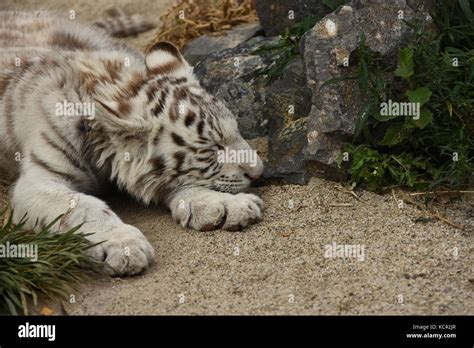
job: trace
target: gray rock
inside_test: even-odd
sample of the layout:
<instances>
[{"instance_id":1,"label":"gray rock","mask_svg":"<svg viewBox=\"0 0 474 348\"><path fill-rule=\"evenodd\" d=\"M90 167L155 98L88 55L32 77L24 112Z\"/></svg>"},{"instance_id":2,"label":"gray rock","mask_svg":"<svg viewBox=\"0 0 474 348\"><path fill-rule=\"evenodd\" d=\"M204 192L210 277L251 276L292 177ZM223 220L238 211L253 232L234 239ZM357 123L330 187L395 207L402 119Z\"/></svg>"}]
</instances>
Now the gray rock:
<instances>
[{"instance_id":1,"label":"gray rock","mask_svg":"<svg viewBox=\"0 0 474 348\"><path fill-rule=\"evenodd\" d=\"M240 130L244 138L250 139L263 136L268 134L269 149L264 178L282 179L288 182L302 184L308 180L304 156L306 145L306 130L307 116L311 108L311 90L306 87L306 77L302 58L298 58L286 67L279 79L268 85L266 77L258 74L260 70L268 67L272 62L268 56L254 53L258 48L275 42L275 38L256 37L232 49L223 50L204 57L196 66L194 70L203 87L225 102L228 107L236 115Z\"/></svg>"},{"instance_id":2,"label":"gray rock","mask_svg":"<svg viewBox=\"0 0 474 348\"><path fill-rule=\"evenodd\" d=\"M386 62L396 62L398 48L406 43L407 38L413 30L403 21L413 21L414 11L401 0L359 0L356 7L345 6L335 13L330 14L317 23L313 29L304 35L301 48L303 52L307 76L307 83L312 91L312 106L308 119L307 147L305 154L306 161L314 161L313 170L311 174L337 180L343 177L343 173L337 168L336 160L340 152L343 143L351 140L354 134L356 122L364 106L360 101L358 88L355 82L351 81L321 87L325 82L333 78L353 75L355 67L345 67L344 62L358 47L362 33L365 33L367 46L372 50L379 53ZM398 10L403 10L403 20L397 18Z\"/></svg>"},{"instance_id":3,"label":"gray rock","mask_svg":"<svg viewBox=\"0 0 474 348\"><path fill-rule=\"evenodd\" d=\"M237 26L220 36L216 36L204 35L199 37L187 44L183 51L184 56L191 65L195 65L202 58L212 53L226 49L233 48L255 36L262 30L262 26L258 23L250 23Z\"/></svg>"},{"instance_id":4,"label":"gray rock","mask_svg":"<svg viewBox=\"0 0 474 348\"><path fill-rule=\"evenodd\" d=\"M407 5L414 10L431 13L429 12L434 9L439 2L446 1L444 0L387 0L352 0L350 5L355 8L359 8L368 4L378 3L381 4L385 3L394 6L400 6L402 7Z\"/></svg>"},{"instance_id":5,"label":"gray rock","mask_svg":"<svg viewBox=\"0 0 474 348\"><path fill-rule=\"evenodd\" d=\"M304 154L306 148L307 118L311 108L311 90L306 87L306 77L302 58L298 58L284 69L281 77L270 85L266 94L267 98L266 113L269 121L268 128L269 135L268 159L265 169L264 178L279 178L291 183L304 184L308 179Z\"/></svg>"},{"instance_id":6,"label":"gray rock","mask_svg":"<svg viewBox=\"0 0 474 348\"><path fill-rule=\"evenodd\" d=\"M431 14L433 14L433 13L436 8L438 2L444 0L407 0L407 4L413 9L417 11L424 12Z\"/></svg>"},{"instance_id":7,"label":"gray rock","mask_svg":"<svg viewBox=\"0 0 474 348\"><path fill-rule=\"evenodd\" d=\"M351 0L350 4L353 8L358 9L365 6L375 4L384 4L384 3L390 6L396 6L403 7L407 5L407 1L405 0Z\"/></svg>"},{"instance_id":8,"label":"gray rock","mask_svg":"<svg viewBox=\"0 0 474 348\"><path fill-rule=\"evenodd\" d=\"M277 35L284 31L286 28L290 27L304 19L310 16L322 16L330 12L332 12L326 7L321 0L295 0L291 1L285 0L256 0L256 9L258 16L267 36ZM293 11L293 17L291 17L289 11Z\"/></svg>"},{"instance_id":9,"label":"gray rock","mask_svg":"<svg viewBox=\"0 0 474 348\"><path fill-rule=\"evenodd\" d=\"M261 46L275 42L275 38L256 37L234 48L216 52L203 58L195 67L194 71L204 88L217 97L224 101L228 108L236 115L240 131L244 138L251 139L266 135L268 122L265 112L265 106L267 95L266 77L258 75L259 71L268 67L271 63L271 59L267 56L254 53Z\"/></svg>"},{"instance_id":10,"label":"gray rock","mask_svg":"<svg viewBox=\"0 0 474 348\"><path fill-rule=\"evenodd\" d=\"M347 81L320 88L327 81L333 78L353 75L356 66L344 66L345 58L349 58L358 47L361 37L361 33L365 33L367 46L379 54L388 65L395 67L399 48L404 45L412 30L404 21L411 22L416 14L407 4L405 0L352 0L351 6L347 5L323 18L313 29L306 33L301 42L302 57L297 59L285 68L281 77L270 85L258 72L272 65L272 57L254 53L258 48L275 42L276 38L255 37L233 48L222 50L203 57L194 69L204 88L224 101L237 118L241 133L248 140L268 134L269 150L264 177L282 179L288 182L302 184L312 175L337 180L345 179L345 171L338 168L336 160L344 143L352 140L356 122L364 106L361 102L360 93L355 82ZM403 20L398 19L398 10L403 10ZM394 78L389 74L387 78Z\"/></svg>"}]
</instances>

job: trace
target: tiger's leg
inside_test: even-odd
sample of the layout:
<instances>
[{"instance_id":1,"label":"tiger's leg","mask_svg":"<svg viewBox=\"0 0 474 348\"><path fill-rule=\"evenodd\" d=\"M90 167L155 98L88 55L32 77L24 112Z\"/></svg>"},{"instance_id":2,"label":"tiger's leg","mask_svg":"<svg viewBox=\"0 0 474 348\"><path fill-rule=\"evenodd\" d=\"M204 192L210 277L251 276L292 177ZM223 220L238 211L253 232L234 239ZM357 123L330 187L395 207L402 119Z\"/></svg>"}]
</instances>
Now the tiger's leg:
<instances>
[{"instance_id":1,"label":"tiger's leg","mask_svg":"<svg viewBox=\"0 0 474 348\"><path fill-rule=\"evenodd\" d=\"M179 223L184 227L190 227L197 230L204 231L214 230L219 228L231 231L237 231L257 221L261 218L261 212L263 208L263 202L260 198L253 194L242 193L234 194L219 192L204 188L197 187L182 190L169 199L168 204L173 216L174 220Z\"/></svg>"},{"instance_id":2,"label":"tiger's leg","mask_svg":"<svg viewBox=\"0 0 474 348\"><path fill-rule=\"evenodd\" d=\"M64 214L59 223L53 226L59 233L64 232L84 222L79 231L85 233L95 233L87 237L94 243L106 241L90 250L94 258L105 263L105 271L111 275L130 275L139 273L148 267L153 260L154 250L142 233L136 228L123 222L104 202L97 198L77 191L69 181L53 172L30 161L24 167L21 175L13 188L12 197L12 205L15 222L26 214L28 218L26 228L34 228L36 219L43 226L50 223L60 215Z\"/></svg>"}]
</instances>

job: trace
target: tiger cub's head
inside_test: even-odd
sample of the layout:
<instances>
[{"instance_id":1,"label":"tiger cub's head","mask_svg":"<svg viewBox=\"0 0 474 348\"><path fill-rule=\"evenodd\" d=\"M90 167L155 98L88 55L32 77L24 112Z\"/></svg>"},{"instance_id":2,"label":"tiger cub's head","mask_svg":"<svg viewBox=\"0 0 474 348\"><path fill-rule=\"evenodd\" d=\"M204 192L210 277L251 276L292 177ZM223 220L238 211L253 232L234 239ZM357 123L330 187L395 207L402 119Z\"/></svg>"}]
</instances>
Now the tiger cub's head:
<instances>
[{"instance_id":1,"label":"tiger cub's head","mask_svg":"<svg viewBox=\"0 0 474 348\"><path fill-rule=\"evenodd\" d=\"M160 42L151 47L145 55L141 70L129 71L125 82L117 88L117 93L107 100L98 100L103 111L98 120L108 135L106 143L101 144L99 164L103 164L108 159L112 158L111 165L112 176L120 186L145 202L159 201L169 194L188 186L200 186L223 192L235 193L243 191L262 174L263 164L258 155L240 135L235 117L223 103L207 93L199 84L188 64L175 46L166 42Z\"/></svg>"}]
</instances>

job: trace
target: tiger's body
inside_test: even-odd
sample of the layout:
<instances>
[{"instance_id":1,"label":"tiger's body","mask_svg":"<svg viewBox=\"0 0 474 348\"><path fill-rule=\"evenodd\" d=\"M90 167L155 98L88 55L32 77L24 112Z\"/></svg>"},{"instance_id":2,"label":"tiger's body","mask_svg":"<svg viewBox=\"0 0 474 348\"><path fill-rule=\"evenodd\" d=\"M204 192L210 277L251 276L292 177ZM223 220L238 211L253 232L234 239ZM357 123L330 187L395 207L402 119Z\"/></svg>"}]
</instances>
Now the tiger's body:
<instances>
[{"instance_id":1,"label":"tiger's body","mask_svg":"<svg viewBox=\"0 0 474 348\"><path fill-rule=\"evenodd\" d=\"M153 261L154 250L140 231L125 223L101 200L94 195L111 182L146 204L152 202L163 203L170 208L173 218L183 226L201 230L221 229L234 230L247 226L260 218L262 205L261 199L252 194L242 193L263 171L261 159L254 166L247 163L224 163L218 160L217 151L225 149L253 151L239 134L237 124L231 112L219 101L205 92L194 77L191 68L175 47L168 43L157 43L145 55L112 38L101 30L82 26L69 19L60 18L48 13L24 13L0 12L0 166L17 178L10 197L15 219L28 215L29 227L38 229L63 214L57 231L62 232L83 223L80 232L95 233L89 237L93 242L106 241L92 250L93 257L104 261L110 274L122 275L139 273Z\"/></svg>"}]
</instances>

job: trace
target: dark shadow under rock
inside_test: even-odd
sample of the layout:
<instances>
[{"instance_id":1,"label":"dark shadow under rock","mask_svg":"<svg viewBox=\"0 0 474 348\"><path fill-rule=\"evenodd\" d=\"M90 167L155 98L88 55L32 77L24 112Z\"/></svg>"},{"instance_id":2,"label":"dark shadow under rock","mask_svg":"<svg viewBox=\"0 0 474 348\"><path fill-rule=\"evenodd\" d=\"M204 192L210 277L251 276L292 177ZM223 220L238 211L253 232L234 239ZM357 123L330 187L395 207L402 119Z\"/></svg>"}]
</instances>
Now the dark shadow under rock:
<instances>
[{"instance_id":1,"label":"dark shadow under rock","mask_svg":"<svg viewBox=\"0 0 474 348\"><path fill-rule=\"evenodd\" d=\"M256 0L256 7L257 13L266 35L269 36L277 35L281 33L287 28L292 26L306 18L312 16L322 16L332 11L329 8L325 6L322 0L295 0L291 1L285 0Z\"/></svg>"}]
</instances>

